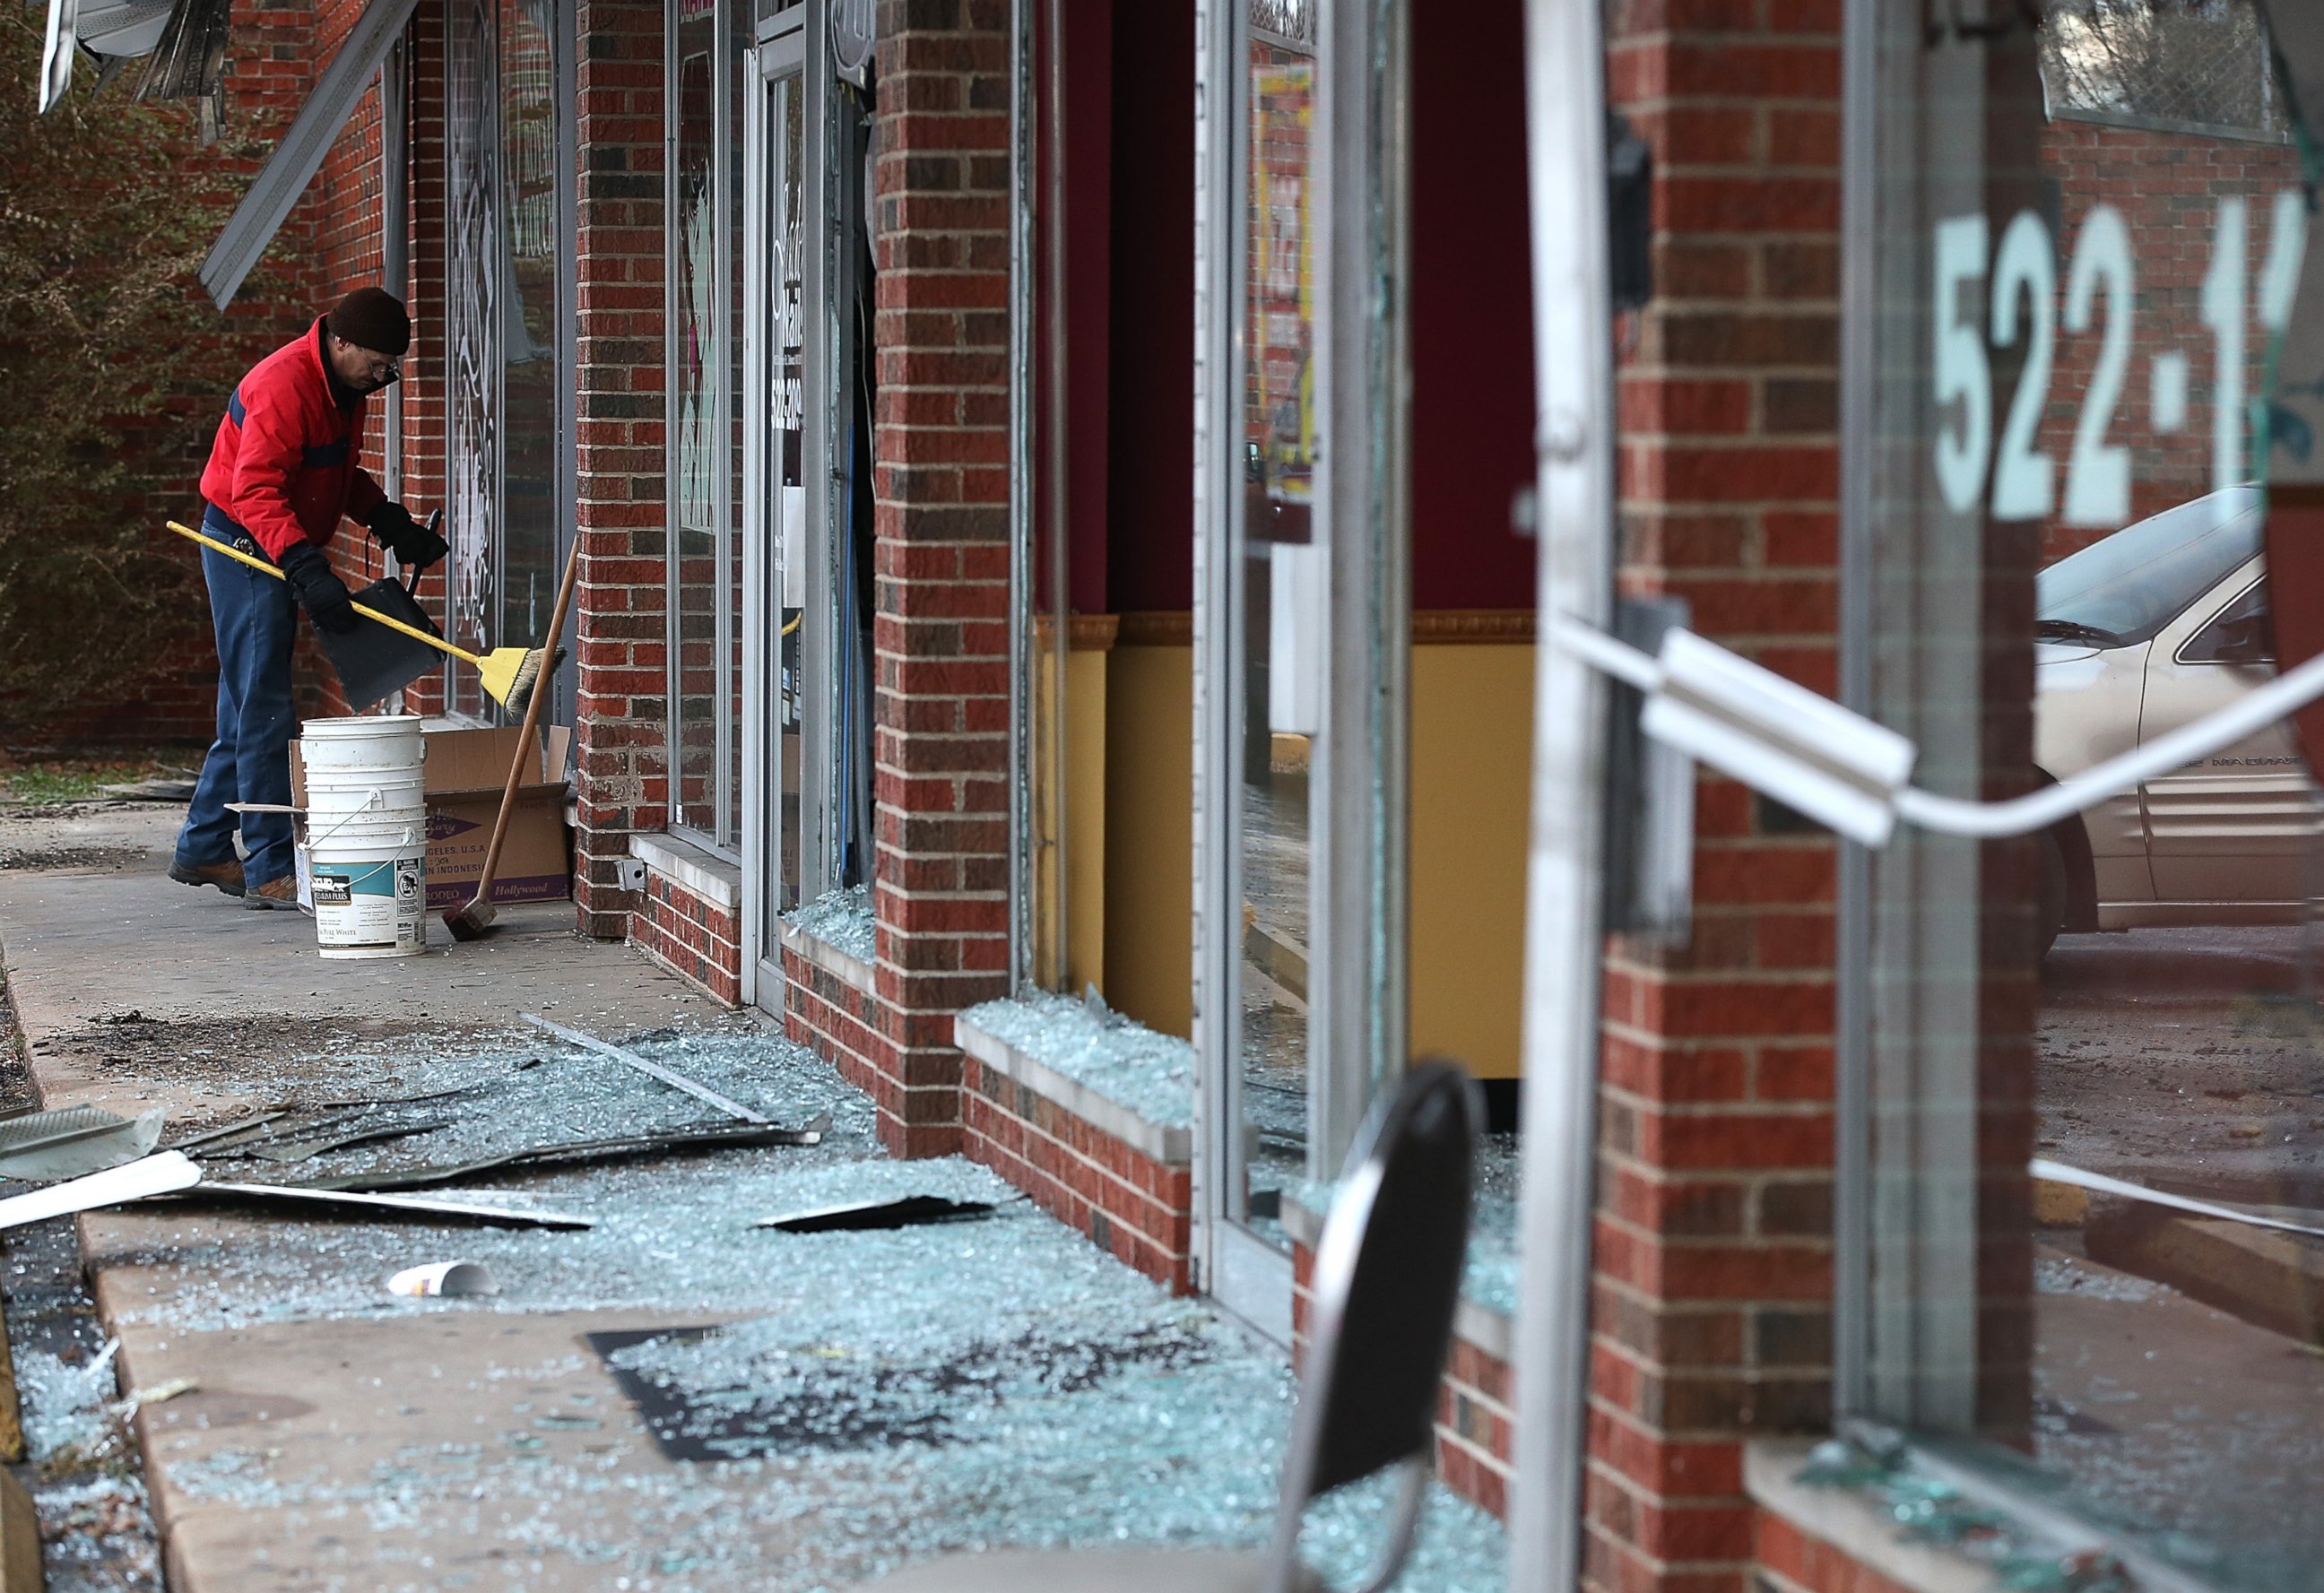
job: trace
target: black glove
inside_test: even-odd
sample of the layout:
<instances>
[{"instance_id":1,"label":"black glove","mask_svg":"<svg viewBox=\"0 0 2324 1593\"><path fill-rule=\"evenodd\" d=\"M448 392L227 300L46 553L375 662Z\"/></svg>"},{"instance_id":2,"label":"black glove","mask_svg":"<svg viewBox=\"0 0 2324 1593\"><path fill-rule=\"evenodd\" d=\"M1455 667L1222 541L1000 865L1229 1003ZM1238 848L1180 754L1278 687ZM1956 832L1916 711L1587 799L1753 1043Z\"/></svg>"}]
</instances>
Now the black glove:
<instances>
[{"instance_id":1,"label":"black glove","mask_svg":"<svg viewBox=\"0 0 2324 1593\"><path fill-rule=\"evenodd\" d=\"M331 567L327 557L313 544L302 541L290 548L279 562L295 598L318 629L340 635L353 631L358 622L348 590Z\"/></svg>"},{"instance_id":2,"label":"black glove","mask_svg":"<svg viewBox=\"0 0 2324 1593\"><path fill-rule=\"evenodd\" d=\"M395 556L407 569L423 569L447 556L448 544L436 532L414 520L403 504L392 502L383 502L370 512L366 522L374 538Z\"/></svg>"}]
</instances>

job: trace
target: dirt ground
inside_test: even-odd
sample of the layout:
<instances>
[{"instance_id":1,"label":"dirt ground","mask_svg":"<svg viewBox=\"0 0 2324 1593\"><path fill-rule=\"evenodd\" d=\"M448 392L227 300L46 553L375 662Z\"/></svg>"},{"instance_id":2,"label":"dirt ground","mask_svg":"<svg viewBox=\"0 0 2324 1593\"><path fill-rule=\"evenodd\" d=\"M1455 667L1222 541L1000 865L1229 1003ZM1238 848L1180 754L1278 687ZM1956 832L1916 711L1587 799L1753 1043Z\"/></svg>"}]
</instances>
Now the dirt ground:
<instances>
[{"instance_id":1,"label":"dirt ground","mask_svg":"<svg viewBox=\"0 0 2324 1593\"><path fill-rule=\"evenodd\" d=\"M2324 1010L2310 993L2324 994L2324 946L2311 946L2310 930L2288 928L2148 931L2061 937L2044 969L2036 1082L2042 1155L2174 1192L2251 1202L2324 1209Z\"/></svg>"},{"instance_id":2,"label":"dirt ground","mask_svg":"<svg viewBox=\"0 0 2324 1593\"><path fill-rule=\"evenodd\" d=\"M2221 1586L2292 1593L2324 1586L2324 1521L2314 1509L2316 1475L2324 1469L2324 1358L2312 1345L2254 1321L2282 1284L2194 1297L2166 1280L2089 1261L2078 1225L2043 1229L2036 1257L2035 1450L2089 1510L2122 1524L2186 1569ZM2149 930L2062 938L2044 969L2036 1078L2040 1156L2151 1188L2278 1211L2324 1226L2324 1010L2316 1002L2324 957L2308 928ZM2324 1245L2285 1238L2282 1245L2324 1251Z\"/></svg>"}]
</instances>

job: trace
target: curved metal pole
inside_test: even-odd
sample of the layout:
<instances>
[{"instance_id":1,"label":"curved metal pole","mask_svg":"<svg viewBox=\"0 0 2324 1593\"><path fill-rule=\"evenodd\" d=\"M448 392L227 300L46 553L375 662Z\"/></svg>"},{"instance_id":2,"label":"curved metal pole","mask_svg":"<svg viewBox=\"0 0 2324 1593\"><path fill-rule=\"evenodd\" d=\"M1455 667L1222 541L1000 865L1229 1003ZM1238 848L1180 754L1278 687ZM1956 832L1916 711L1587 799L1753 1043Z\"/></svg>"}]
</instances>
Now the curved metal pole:
<instances>
[{"instance_id":1,"label":"curved metal pole","mask_svg":"<svg viewBox=\"0 0 2324 1593\"><path fill-rule=\"evenodd\" d=\"M1946 796L1914 787L1904 787L1892 799L1897 817L1934 832L1976 839L2003 838L2033 833L2244 740L2324 697L2324 655L2319 655L2245 695L2230 705L2047 787L2006 801L1987 803ZM1546 623L1550 637L1585 665L1649 694L1663 686L1664 674L1656 658L1570 615L1554 615Z\"/></svg>"},{"instance_id":2,"label":"curved metal pole","mask_svg":"<svg viewBox=\"0 0 2324 1593\"><path fill-rule=\"evenodd\" d=\"M2324 655L2319 655L2227 706L2052 786L2013 799L1989 804L1947 797L1910 787L1896 795L1895 807L1899 817L1926 828L1965 837L1988 838L2021 835L2039 830L2242 741L2324 696Z\"/></svg>"}]
</instances>

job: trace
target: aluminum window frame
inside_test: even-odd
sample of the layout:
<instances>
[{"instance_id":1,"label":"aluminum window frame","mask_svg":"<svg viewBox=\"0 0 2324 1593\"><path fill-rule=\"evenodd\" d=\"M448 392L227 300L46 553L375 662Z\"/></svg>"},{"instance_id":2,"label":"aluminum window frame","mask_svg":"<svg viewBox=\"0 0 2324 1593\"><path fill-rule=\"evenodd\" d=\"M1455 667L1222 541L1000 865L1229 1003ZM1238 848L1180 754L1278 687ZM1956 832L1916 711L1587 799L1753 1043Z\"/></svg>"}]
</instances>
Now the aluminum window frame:
<instances>
[{"instance_id":1,"label":"aluminum window frame","mask_svg":"<svg viewBox=\"0 0 2324 1593\"><path fill-rule=\"evenodd\" d=\"M734 618L724 594L741 577L736 473L725 457L735 434L736 283L733 276L740 157L732 146L740 132L735 82L744 68L735 34L734 0L714 0L706 15L711 29L711 354L704 362L704 380L711 397L709 433L716 440L708 507L716 542L713 583L717 594L711 630L717 682L712 695L712 772L706 798L710 826L693 821L680 799L684 747L681 591L680 459L682 394L677 373L683 370L684 223L679 207L683 64L681 30L687 23L705 20L683 15L685 0L665 0L663 214L664 273L665 424L665 529L666 745L669 791L667 828L672 833L731 863L742 861L741 837L723 833L732 805L734 740L739 732L725 671L735 656Z\"/></svg>"},{"instance_id":2,"label":"aluminum window frame","mask_svg":"<svg viewBox=\"0 0 2324 1593\"><path fill-rule=\"evenodd\" d=\"M744 895L740 929L741 1001L756 1004L764 990L779 1005L783 987L779 962L766 962L781 889L779 686L781 604L780 528L768 511L780 462L770 461L767 443L771 428L768 401L776 351L772 321L775 291L764 247L772 177L763 171L779 134L769 123L772 98L780 79L794 78L811 140L808 15L795 6L760 23L744 69L744 274L742 324L743 422L742 555L743 592L743 796L741 848ZM802 281L801 381L813 367L817 323ZM799 178L804 200L814 165L804 141ZM802 819L805 815L807 769L802 763ZM800 852L804 887L807 852ZM807 467L802 437L802 478Z\"/></svg>"},{"instance_id":3,"label":"aluminum window frame","mask_svg":"<svg viewBox=\"0 0 2324 1593\"><path fill-rule=\"evenodd\" d=\"M1321 622L1323 721L1311 746L1308 873L1307 1176L1333 1178L1378 1086L1406 1061L1405 857L1410 548L1405 291L1407 222L1406 32L1411 23L1405 0L1325 0L1315 7L1315 38L1294 41L1251 25L1247 0L1211 0L1201 14L1198 108L1194 662L1196 1168L1194 1256L1198 1285L1265 1335L1289 1341L1290 1257L1248 1228L1241 1177L1241 801L1246 658L1243 402L1247 366L1250 45L1259 40L1311 54L1316 75L1311 214L1316 447L1312 519L1329 573Z\"/></svg>"}]
</instances>

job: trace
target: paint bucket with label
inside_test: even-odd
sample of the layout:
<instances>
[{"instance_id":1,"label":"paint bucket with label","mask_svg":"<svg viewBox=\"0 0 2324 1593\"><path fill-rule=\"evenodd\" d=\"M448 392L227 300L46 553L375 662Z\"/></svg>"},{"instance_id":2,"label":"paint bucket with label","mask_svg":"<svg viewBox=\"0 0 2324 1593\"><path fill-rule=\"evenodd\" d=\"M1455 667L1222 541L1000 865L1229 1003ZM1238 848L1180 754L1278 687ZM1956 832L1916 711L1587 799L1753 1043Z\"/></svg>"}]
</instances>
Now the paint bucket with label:
<instances>
[{"instance_id":1,"label":"paint bucket with label","mask_svg":"<svg viewBox=\"0 0 2324 1593\"><path fill-rule=\"evenodd\" d=\"M429 826L424 805L420 720L415 715L384 715L307 722L301 732L311 891L320 956L337 959L412 955L425 950L425 858Z\"/></svg>"}]
</instances>

